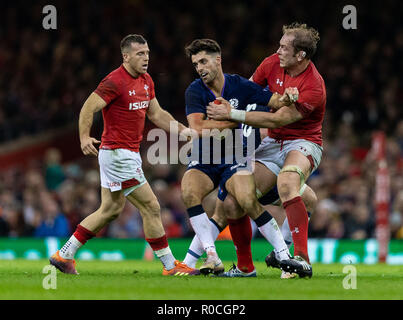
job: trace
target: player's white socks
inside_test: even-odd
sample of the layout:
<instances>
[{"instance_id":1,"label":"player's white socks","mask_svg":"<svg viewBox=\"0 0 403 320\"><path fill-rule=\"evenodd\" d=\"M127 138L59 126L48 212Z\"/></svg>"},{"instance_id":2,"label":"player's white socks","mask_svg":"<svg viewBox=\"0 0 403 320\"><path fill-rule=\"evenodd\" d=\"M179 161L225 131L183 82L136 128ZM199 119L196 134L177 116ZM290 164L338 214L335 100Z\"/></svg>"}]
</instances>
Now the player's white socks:
<instances>
[{"instance_id":1,"label":"player's white socks","mask_svg":"<svg viewBox=\"0 0 403 320\"><path fill-rule=\"evenodd\" d=\"M187 253L183 262L189 267L194 268L195 268L197 262L200 257L205 251L201 242L197 235L195 235L191 243ZM218 226L210 219L211 228L211 232L214 240L215 241L222 230L220 230Z\"/></svg>"},{"instance_id":2,"label":"player's white socks","mask_svg":"<svg viewBox=\"0 0 403 320\"><path fill-rule=\"evenodd\" d=\"M197 236L201 242L203 246L203 249L207 252L211 251L215 252L215 243L214 245L215 240L212 235L211 229L211 224L208 217L206 213L202 213L204 214L197 215L190 218L190 222Z\"/></svg>"},{"instance_id":3,"label":"player's white socks","mask_svg":"<svg viewBox=\"0 0 403 320\"><path fill-rule=\"evenodd\" d=\"M255 222L251 217L250 220L252 232L252 238L255 238L258 230L258 228Z\"/></svg>"},{"instance_id":4,"label":"player's white socks","mask_svg":"<svg viewBox=\"0 0 403 320\"><path fill-rule=\"evenodd\" d=\"M265 210L258 218L254 220L256 223L261 234L271 243L274 248L276 255L277 259L282 260L287 260L290 256L288 248L285 242L279 227L275 219Z\"/></svg>"},{"instance_id":5,"label":"player's white socks","mask_svg":"<svg viewBox=\"0 0 403 320\"><path fill-rule=\"evenodd\" d=\"M213 237L211 230L211 223L209 219L202 206L203 205L197 205L187 209L189 215L189 219L193 229L196 234L201 242L206 253L213 252L211 253L216 253L215 244L214 245L215 240Z\"/></svg>"},{"instance_id":6,"label":"player's white socks","mask_svg":"<svg viewBox=\"0 0 403 320\"><path fill-rule=\"evenodd\" d=\"M169 247L167 247L162 249L154 251L154 252L156 255L160 260L166 270L170 270L174 268L175 266L175 258L172 253Z\"/></svg>"},{"instance_id":7,"label":"player's white socks","mask_svg":"<svg viewBox=\"0 0 403 320\"><path fill-rule=\"evenodd\" d=\"M83 244L77 240L77 238L73 235L72 235L62 248L59 250L59 254L61 258L68 259L74 259L74 257L77 251Z\"/></svg>"},{"instance_id":8,"label":"player's white socks","mask_svg":"<svg viewBox=\"0 0 403 320\"><path fill-rule=\"evenodd\" d=\"M292 235L292 234L289 227L288 220L286 217L281 227L281 232L282 234L286 244L287 244L288 248L290 248L293 242Z\"/></svg>"}]
</instances>

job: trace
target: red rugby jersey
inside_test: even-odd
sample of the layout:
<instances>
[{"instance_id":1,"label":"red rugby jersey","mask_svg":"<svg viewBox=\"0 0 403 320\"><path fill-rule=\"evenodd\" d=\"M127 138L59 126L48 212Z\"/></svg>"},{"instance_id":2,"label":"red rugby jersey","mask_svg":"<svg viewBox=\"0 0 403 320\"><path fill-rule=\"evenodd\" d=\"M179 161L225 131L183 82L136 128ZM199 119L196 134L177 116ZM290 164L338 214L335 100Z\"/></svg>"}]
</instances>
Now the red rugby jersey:
<instances>
[{"instance_id":1,"label":"red rugby jersey","mask_svg":"<svg viewBox=\"0 0 403 320\"><path fill-rule=\"evenodd\" d=\"M295 104L297 109L302 115L303 119L288 125L275 129L268 129L268 134L271 138L279 140L290 140L303 139L311 141L322 146L322 126L326 104L326 89L323 79L312 62L310 62L306 70L297 76L293 77L289 76L286 72L280 65L278 54L276 53L263 60L253 75L253 81L263 87L269 86L269 91L283 94L286 87L297 87L299 91L299 96L298 100Z\"/></svg>"},{"instance_id":2,"label":"red rugby jersey","mask_svg":"<svg viewBox=\"0 0 403 320\"><path fill-rule=\"evenodd\" d=\"M100 148L107 149L113 149L122 148L137 152L139 151L139 146L142 140L146 114L150 102L155 96L154 83L151 77L148 73L143 74L136 78L129 74L122 64L121 66L110 73L102 80L94 92L100 96L107 103L106 107L102 109L104 128L102 136L102 142Z\"/></svg>"}]
</instances>

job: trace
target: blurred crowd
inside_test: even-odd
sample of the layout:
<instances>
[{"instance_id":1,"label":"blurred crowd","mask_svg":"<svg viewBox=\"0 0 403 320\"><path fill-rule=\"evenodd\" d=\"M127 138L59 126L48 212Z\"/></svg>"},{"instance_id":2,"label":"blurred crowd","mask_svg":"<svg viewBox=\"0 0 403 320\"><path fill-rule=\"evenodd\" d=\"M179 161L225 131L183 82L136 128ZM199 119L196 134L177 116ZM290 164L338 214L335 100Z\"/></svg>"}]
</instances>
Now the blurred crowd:
<instances>
[{"instance_id":1,"label":"blurred crowd","mask_svg":"<svg viewBox=\"0 0 403 320\"><path fill-rule=\"evenodd\" d=\"M14 1L12 5L0 2L3 15L0 32L0 143L7 143L76 121L82 104L106 74L121 64L119 41L128 33L144 34L151 49L149 72L155 81L158 101L178 119L185 122L184 107L184 91L196 75L189 60L184 54L184 46L195 38L213 38L219 42L223 50L224 72L239 74L248 78L263 59L277 49L282 25L297 21L306 22L319 30L321 37L317 53L313 60L325 81L327 89L327 110L323 128L324 153L321 165L308 182L318 195L318 204L310 223L310 237L350 238L359 239L374 237L375 227L374 187L376 166L368 154L373 131L382 130L387 134L387 160L391 178L390 222L392 238L403 238L403 124L402 109L403 89L399 77L403 71L403 28L390 22L397 19L403 5L390 0L348 3L356 5L358 17L357 30L345 30L342 26L344 2L337 1L308 4L287 0L279 2L260 0L252 1L229 1L178 2L129 0L125 1L53 1L57 10L57 30L43 30L42 25L44 3L29 4L23 1ZM49 149L42 161L26 167L0 171L0 236L68 236L84 217L98 208L100 193L97 159L83 158L67 163L61 158L60 150ZM144 171L161 204L163 221L169 238L193 235L180 194L180 183L184 170L182 165L150 165L143 156ZM142 237L141 218L136 208L128 203L121 216L108 227L101 231L100 236L119 237ZM99 138L102 131L102 119L96 117L93 134ZM211 210L210 202L205 206Z\"/></svg>"}]
</instances>

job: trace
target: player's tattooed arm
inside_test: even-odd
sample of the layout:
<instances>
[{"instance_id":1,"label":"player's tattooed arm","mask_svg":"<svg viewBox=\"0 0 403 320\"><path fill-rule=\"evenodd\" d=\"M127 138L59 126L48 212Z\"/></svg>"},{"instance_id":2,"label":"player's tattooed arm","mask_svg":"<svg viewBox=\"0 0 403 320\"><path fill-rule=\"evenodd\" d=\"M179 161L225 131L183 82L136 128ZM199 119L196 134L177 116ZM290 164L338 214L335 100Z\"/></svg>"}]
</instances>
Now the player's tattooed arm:
<instances>
[{"instance_id":1,"label":"player's tattooed arm","mask_svg":"<svg viewBox=\"0 0 403 320\"><path fill-rule=\"evenodd\" d=\"M190 128L196 131L199 136L202 136L202 130L210 130L214 129L223 130L229 128L234 128L238 127L238 123L231 121L218 121L207 118L205 114L203 113L192 113L187 116L188 121L189 125Z\"/></svg>"},{"instance_id":2,"label":"player's tattooed arm","mask_svg":"<svg viewBox=\"0 0 403 320\"><path fill-rule=\"evenodd\" d=\"M93 118L94 114L104 108L107 104L98 94L92 93L87 99L84 104L80 112L79 119L79 135L80 139L81 149L84 155L89 155L98 156L98 151L94 145L102 142L90 136L90 133L93 122Z\"/></svg>"}]
</instances>

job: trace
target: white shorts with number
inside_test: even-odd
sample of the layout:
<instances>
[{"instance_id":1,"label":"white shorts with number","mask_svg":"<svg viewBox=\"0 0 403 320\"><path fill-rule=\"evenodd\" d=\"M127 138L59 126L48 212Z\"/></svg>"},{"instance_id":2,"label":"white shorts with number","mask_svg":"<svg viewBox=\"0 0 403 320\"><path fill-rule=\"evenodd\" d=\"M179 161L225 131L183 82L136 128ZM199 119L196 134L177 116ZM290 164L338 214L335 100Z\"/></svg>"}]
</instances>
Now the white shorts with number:
<instances>
[{"instance_id":1,"label":"white shorts with number","mask_svg":"<svg viewBox=\"0 0 403 320\"><path fill-rule=\"evenodd\" d=\"M254 156L256 160L264 165L277 176L284 165L287 154L291 151L296 150L305 155L311 163L311 172L317 169L321 161L323 148L319 145L303 139L279 141L269 137L265 137L255 152Z\"/></svg>"},{"instance_id":2,"label":"white shorts with number","mask_svg":"<svg viewBox=\"0 0 403 320\"><path fill-rule=\"evenodd\" d=\"M135 189L147 182L142 169L142 161L139 153L125 149L114 149L112 150L100 149L98 159L100 167L101 186L110 189L112 192L122 190L124 190L125 197L126 196Z\"/></svg>"}]
</instances>

